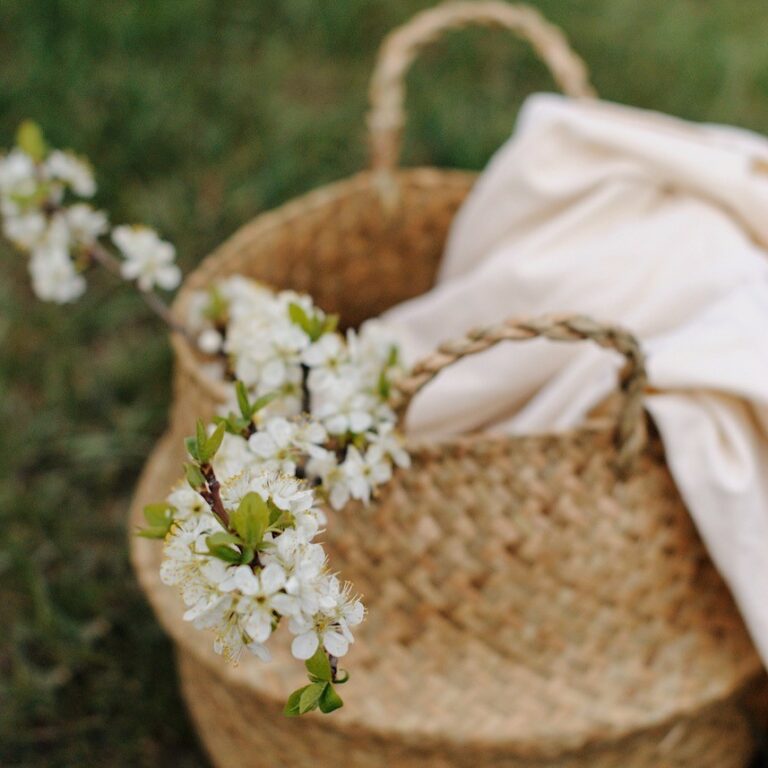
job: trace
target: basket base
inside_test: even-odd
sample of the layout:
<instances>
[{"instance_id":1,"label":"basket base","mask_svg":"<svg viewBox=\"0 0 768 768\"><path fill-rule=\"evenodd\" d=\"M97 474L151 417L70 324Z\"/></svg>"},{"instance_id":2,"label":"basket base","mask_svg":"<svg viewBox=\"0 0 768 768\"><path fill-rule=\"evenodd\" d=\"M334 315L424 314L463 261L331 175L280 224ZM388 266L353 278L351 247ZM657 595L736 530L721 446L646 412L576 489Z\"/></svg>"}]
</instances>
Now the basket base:
<instances>
[{"instance_id":1,"label":"basket base","mask_svg":"<svg viewBox=\"0 0 768 768\"><path fill-rule=\"evenodd\" d=\"M428 743L412 744L360 730L343 732L326 727L322 716L306 716L300 719L286 718L274 701L255 698L253 690L239 690L237 685L224 685L218 675L193 655L180 650L178 659L183 695L205 749L216 768L337 768L341 760L346 768L422 768L433 765L437 768L614 768L745 768L755 750L748 716L737 703L721 704L668 728L640 732L628 738L549 758L527 758L495 750L486 750Z\"/></svg>"}]
</instances>

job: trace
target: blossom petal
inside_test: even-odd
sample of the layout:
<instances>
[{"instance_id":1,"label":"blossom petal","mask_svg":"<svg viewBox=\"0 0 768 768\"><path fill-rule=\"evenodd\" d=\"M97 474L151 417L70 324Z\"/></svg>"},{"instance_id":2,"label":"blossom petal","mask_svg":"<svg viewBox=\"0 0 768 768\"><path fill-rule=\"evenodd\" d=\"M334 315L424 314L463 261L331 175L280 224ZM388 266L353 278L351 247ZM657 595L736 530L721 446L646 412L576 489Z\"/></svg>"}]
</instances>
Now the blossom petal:
<instances>
[{"instance_id":1,"label":"blossom petal","mask_svg":"<svg viewBox=\"0 0 768 768\"><path fill-rule=\"evenodd\" d=\"M261 572L261 583L263 592L268 595L272 595L279 590L285 585L286 577L285 573L282 567L276 563L269 563Z\"/></svg>"},{"instance_id":2,"label":"blossom petal","mask_svg":"<svg viewBox=\"0 0 768 768\"><path fill-rule=\"evenodd\" d=\"M252 639L259 643L263 643L269 638L272 633L272 624L270 614L264 610L257 610L250 617L246 625L246 630Z\"/></svg>"},{"instance_id":3,"label":"blossom petal","mask_svg":"<svg viewBox=\"0 0 768 768\"><path fill-rule=\"evenodd\" d=\"M323 636L323 645L328 652L334 656L339 657L344 656L348 650L349 642L342 633L332 630L327 630Z\"/></svg>"},{"instance_id":4,"label":"blossom petal","mask_svg":"<svg viewBox=\"0 0 768 768\"><path fill-rule=\"evenodd\" d=\"M300 612L301 606L300 602L296 596L282 593L278 593L272 597L271 603L273 608L279 613L284 616L292 616Z\"/></svg>"},{"instance_id":5,"label":"blossom petal","mask_svg":"<svg viewBox=\"0 0 768 768\"><path fill-rule=\"evenodd\" d=\"M248 650L263 662L269 662L271 659L271 652L266 646L258 642L253 642L247 645Z\"/></svg>"},{"instance_id":6,"label":"blossom petal","mask_svg":"<svg viewBox=\"0 0 768 768\"><path fill-rule=\"evenodd\" d=\"M314 631L310 631L297 636L292 642L291 651L293 656L298 659L303 660L310 659L318 648L319 642L317 635Z\"/></svg>"}]
</instances>

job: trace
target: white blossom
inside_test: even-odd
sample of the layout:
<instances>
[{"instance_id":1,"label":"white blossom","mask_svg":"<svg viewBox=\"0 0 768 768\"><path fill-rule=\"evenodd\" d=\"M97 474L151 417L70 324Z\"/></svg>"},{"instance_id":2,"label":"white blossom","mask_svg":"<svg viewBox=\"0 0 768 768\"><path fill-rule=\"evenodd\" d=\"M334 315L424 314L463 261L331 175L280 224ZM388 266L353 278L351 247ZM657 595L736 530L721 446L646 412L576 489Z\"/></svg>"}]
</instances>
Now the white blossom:
<instances>
[{"instance_id":1,"label":"white blossom","mask_svg":"<svg viewBox=\"0 0 768 768\"><path fill-rule=\"evenodd\" d=\"M342 337L334 332L323 335L303 352L302 362L311 368L310 379L310 385L313 389L322 390L333 386L339 377L343 376L345 364L349 362L349 353Z\"/></svg>"},{"instance_id":2,"label":"white blossom","mask_svg":"<svg viewBox=\"0 0 768 768\"><path fill-rule=\"evenodd\" d=\"M191 488L186 484L181 484L171 492L167 498L167 502L175 509L174 516L176 520L185 520L189 518L198 518L209 511L208 505L200 494Z\"/></svg>"},{"instance_id":3,"label":"white blossom","mask_svg":"<svg viewBox=\"0 0 768 768\"><path fill-rule=\"evenodd\" d=\"M249 449L247 441L241 436L229 434L225 434L220 447L213 461L213 467L220 480L225 481L239 475L256 463L253 454Z\"/></svg>"},{"instance_id":4,"label":"white blossom","mask_svg":"<svg viewBox=\"0 0 768 768\"><path fill-rule=\"evenodd\" d=\"M292 654L299 659L310 659L321 644L328 653L336 657L343 657L348 652L349 646L354 640L351 627L361 623L364 617L364 608L359 598L352 596L349 584L342 587L335 575L326 579L325 594L322 599L323 605L319 611L310 617L299 615L292 616L288 627L295 636L291 646Z\"/></svg>"},{"instance_id":5,"label":"white blossom","mask_svg":"<svg viewBox=\"0 0 768 768\"><path fill-rule=\"evenodd\" d=\"M178 587L186 607L184 618L198 628L212 631L214 650L235 663L245 648L266 661L269 657L267 643L281 618L288 618L295 633L306 637L294 639L294 647L303 653L313 642L315 649L321 641L333 655L343 655L352 641L351 627L362 620L362 605L352 598L348 587L341 587L336 577L328 573L324 548L313 540L324 518L316 506L313 490L294 477L250 466L221 483L220 498L230 516L247 494L255 493L288 516L266 532L260 558L254 563L236 563L238 549L230 543L223 544L233 556L223 561L209 549L210 536L225 532L201 495L193 490L178 486L168 495L168 502L174 510L175 520L166 539L161 574L162 582ZM310 518L316 522L312 527L301 524Z\"/></svg>"},{"instance_id":6,"label":"white blossom","mask_svg":"<svg viewBox=\"0 0 768 768\"><path fill-rule=\"evenodd\" d=\"M275 547L265 555L270 561L279 563L287 575L284 596L280 598L280 611L284 616L313 615L319 608L320 596L322 585L320 578L326 569L326 556L322 546L312 542L302 533L293 529L288 529L275 539Z\"/></svg>"},{"instance_id":7,"label":"white blossom","mask_svg":"<svg viewBox=\"0 0 768 768\"><path fill-rule=\"evenodd\" d=\"M44 214L35 209L24 212L15 204L9 201L3 201L2 205L3 211L3 235L21 250L30 250L43 241L48 224L47 219Z\"/></svg>"},{"instance_id":8,"label":"white blossom","mask_svg":"<svg viewBox=\"0 0 768 768\"><path fill-rule=\"evenodd\" d=\"M370 395L364 392L355 376L350 376L343 379L338 379L330 386L325 387L321 392L317 393L316 403L312 413L320 420L331 435L357 434L365 432L373 426L375 420L372 413L378 402Z\"/></svg>"},{"instance_id":9,"label":"white blossom","mask_svg":"<svg viewBox=\"0 0 768 768\"><path fill-rule=\"evenodd\" d=\"M232 276L191 297L188 330L204 354L216 357L215 376L233 372L242 386L218 422L237 434L225 433L210 465L187 468L189 481L172 489L161 508L147 508L148 536L165 536L160 576L163 583L177 588L185 607L184 620L212 633L214 651L235 663L245 649L264 660L269 660L268 644L282 619L288 620L294 657L307 660L321 647L336 658L345 655L354 639L352 631L365 617L361 600L329 570L325 549L316 539L327 523L322 502L339 509L353 499L367 503L381 485L390 480L394 466L407 467L410 460L395 430L395 416L387 401L390 385L400 370L395 347L382 325L366 322L359 331L336 332L336 320L316 307L309 296L291 291L276 292L245 277ZM70 152L46 149L43 139L32 129L20 142L30 153L17 149L0 158L0 212L4 234L28 254L33 288L40 298L61 303L73 301L86 290L82 272L94 257L93 247L110 231L106 214L72 197L89 198L97 191L90 164ZM181 280L174 247L146 226L117 226L110 237L122 257L120 273L144 291L175 288ZM257 407L248 405L268 395Z\"/></svg>"},{"instance_id":10,"label":"white blossom","mask_svg":"<svg viewBox=\"0 0 768 768\"><path fill-rule=\"evenodd\" d=\"M290 421L283 417L274 417L265 422L263 428L252 435L249 439L249 447L267 468L278 470L289 475L295 474L298 459L305 455L311 455L314 450L328 438L323 426L313 421L302 422Z\"/></svg>"},{"instance_id":11,"label":"white blossom","mask_svg":"<svg viewBox=\"0 0 768 768\"><path fill-rule=\"evenodd\" d=\"M123 225L115 228L112 233L112 240L121 252L125 259L122 265L122 276L128 280L135 280L142 291L152 290L156 285L163 289L170 290L178 286L182 275L178 267L174 264L175 248L171 243L160 239L156 232L148 227Z\"/></svg>"},{"instance_id":12,"label":"white blossom","mask_svg":"<svg viewBox=\"0 0 768 768\"><path fill-rule=\"evenodd\" d=\"M223 338L219 331L212 328L207 328L201 332L198 338L198 346L203 353L210 355L215 355L221 351L223 344Z\"/></svg>"},{"instance_id":13,"label":"white blossom","mask_svg":"<svg viewBox=\"0 0 768 768\"><path fill-rule=\"evenodd\" d=\"M411 465L410 456L403 446L403 442L401 436L395 431L394 424L389 421L379 424L376 432L370 432L366 433L366 438L370 446L378 451L381 456L385 456L391 458L395 465L401 468L408 469Z\"/></svg>"},{"instance_id":14,"label":"white blossom","mask_svg":"<svg viewBox=\"0 0 768 768\"><path fill-rule=\"evenodd\" d=\"M96 186L90 165L85 161L72 153L58 150L53 150L46 159L43 168L45 174L48 178L58 180L68 185L74 193L81 197L92 197L96 190Z\"/></svg>"},{"instance_id":15,"label":"white blossom","mask_svg":"<svg viewBox=\"0 0 768 768\"><path fill-rule=\"evenodd\" d=\"M33 159L20 149L15 149L0 159L0 195L22 197L33 195L39 183L36 165Z\"/></svg>"},{"instance_id":16,"label":"white blossom","mask_svg":"<svg viewBox=\"0 0 768 768\"><path fill-rule=\"evenodd\" d=\"M63 215L69 230L72 241L80 245L87 246L93 245L99 237L106 233L108 229L108 219L104 212L93 209L89 204L79 203L65 209Z\"/></svg>"},{"instance_id":17,"label":"white blossom","mask_svg":"<svg viewBox=\"0 0 768 768\"><path fill-rule=\"evenodd\" d=\"M42 300L55 302L61 304L69 303L79 298L85 292L86 282L82 275L78 274L66 248L56 242L40 245L32 253L29 264L29 269L35 294Z\"/></svg>"},{"instance_id":18,"label":"white blossom","mask_svg":"<svg viewBox=\"0 0 768 768\"><path fill-rule=\"evenodd\" d=\"M160 570L160 577L164 584L179 586L184 601L187 606L202 605L201 601L209 601L218 594L217 585L225 575L226 566L223 562L207 555L206 537L220 529L212 515L203 516L175 522L164 544L164 558Z\"/></svg>"},{"instance_id":19,"label":"white blossom","mask_svg":"<svg viewBox=\"0 0 768 768\"><path fill-rule=\"evenodd\" d=\"M253 453L263 461L266 467L290 474L295 474L298 451L294 443L294 439L298 426L284 418L278 417L267 422L263 430L255 433L249 439L248 444Z\"/></svg>"},{"instance_id":20,"label":"white blossom","mask_svg":"<svg viewBox=\"0 0 768 768\"><path fill-rule=\"evenodd\" d=\"M283 570L277 563L271 563L255 573L249 565L241 565L229 570L228 576L220 583L219 588L224 592L238 591L244 597L243 622L245 631L252 640L260 644L264 643L272 633L273 615L275 608L272 602L285 585L286 578Z\"/></svg>"},{"instance_id":21,"label":"white blossom","mask_svg":"<svg viewBox=\"0 0 768 768\"><path fill-rule=\"evenodd\" d=\"M192 299L192 327L212 334L211 350L223 336L222 350L228 355L236 375L254 398L270 394L274 399L253 418L258 430L248 440L254 459L265 468L292 474L300 469L309 478L319 480L323 494L335 510L344 506L352 498L368 501L377 486L390 480L392 466L409 467L409 456L395 430L396 416L386 400L391 382L400 373L397 350L389 333L379 323L367 321L358 332L349 330L345 336L331 329L311 338L305 326L292 320L291 305L298 305L306 318L315 318L322 325L326 317L307 297L288 291L274 293L257 283L238 277L226 279L212 288L211 294L200 293ZM214 294L227 319L226 327L214 329L205 313ZM234 401L222 413L239 411ZM352 443L355 451L347 452L347 443Z\"/></svg>"},{"instance_id":22,"label":"white blossom","mask_svg":"<svg viewBox=\"0 0 768 768\"><path fill-rule=\"evenodd\" d=\"M289 512L295 517L306 513L313 508L315 501L313 490L294 477L277 473L259 473L258 478L258 487L260 494L268 496L278 508Z\"/></svg>"}]
</instances>

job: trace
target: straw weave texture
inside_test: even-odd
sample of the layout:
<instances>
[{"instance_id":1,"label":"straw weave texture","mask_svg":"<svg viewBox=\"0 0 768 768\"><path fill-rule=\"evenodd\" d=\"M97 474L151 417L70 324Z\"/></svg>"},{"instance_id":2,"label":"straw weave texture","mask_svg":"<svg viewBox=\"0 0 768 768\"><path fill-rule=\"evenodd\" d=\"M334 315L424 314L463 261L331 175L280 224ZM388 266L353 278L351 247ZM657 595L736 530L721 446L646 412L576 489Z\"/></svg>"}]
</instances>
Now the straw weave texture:
<instances>
[{"instance_id":1,"label":"straw weave texture","mask_svg":"<svg viewBox=\"0 0 768 768\"><path fill-rule=\"evenodd\" d=\"M204 743L218 768L269 766L375 768L430 766L444 768L744 768L754 743L741 695L761 666L729 593L709 559L668 472L661 443L641 408L645 383L642 352L630 334L580 318L513 319L499 324L442 347L399 385L397 409L403 417L410 401L445 366L497 343L520 343L540 335L559 343L596 343L626 357L616 396L582 428L555 435L512 437L480 433L436 441L407 440L414 467L398 473L368 508L353 504L330 516L325 542L333 565L363 593L369 612L347 661L353 678L341 691L347 706L330 717L284 718L278 713L288 692L302 683L303 671L287 650L288 636L274 638L275 660L266 666L251 657L230 669L211 651L211 637L182 621L182 600L159 581L160 545L138 537L131 541L133 564L156 614L177 645L184 695ZM183 318L191 292L236 273L307 293L348 327L431 288L451 221L474 180L471 174L433 169L396 170L402 115L402 78L416 50L444 30L474 22L506 25L533 40L561 83L576 96L591 95L583 64L568 50L562 35L529 9L492 2L451 4L423 13L386 43L373 80L374 170L317 190L249 223L213 254L187 280L173 309ZM208 376L192 348L178 335L173 340L177 360L170 431L148 462L134 501L132 519L138 524L142 505L162 498L180 475L183 436L192 432L196 418L211 418L223 396L223 385Z\"/></svg>"}]
</instances>

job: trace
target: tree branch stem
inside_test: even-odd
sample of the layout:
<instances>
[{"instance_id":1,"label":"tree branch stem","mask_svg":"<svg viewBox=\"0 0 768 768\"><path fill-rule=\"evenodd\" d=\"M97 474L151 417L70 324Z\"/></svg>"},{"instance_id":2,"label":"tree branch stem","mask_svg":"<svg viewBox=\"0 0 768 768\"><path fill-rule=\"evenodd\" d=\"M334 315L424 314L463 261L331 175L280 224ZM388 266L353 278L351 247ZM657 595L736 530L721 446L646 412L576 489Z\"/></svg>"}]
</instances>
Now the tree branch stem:
<instances>
[{"instance_id":1,"label":"tree branch stem","mask_svg":"<svg viewBox=\"0 0 768 768\"><path fill-rule=\"evenodd\" d=\"M167 304L153 291L145 291L138 289L139 293L144 301L154 313L162 319L171 330L184 336L188 341L193 342L188 330L176 320ZM89 252L92 259L108 271L123 280L120 261L98 243L94 243Z\"/></svg>"},{"instance_id":2,"label":"tree branch stem","mask_svg":"<svg viewBox=\"0 0 768 768\"><path fill-rule=\"evenodd\" d=\"M213 513L226 530L229 531L229 516L223 504L220 493L220 484L211 465L205 464L199 468L207 484L207 490L202 494L209 505Z\"/></svg>"}]
</instances>

